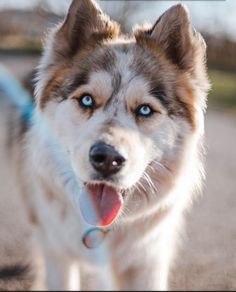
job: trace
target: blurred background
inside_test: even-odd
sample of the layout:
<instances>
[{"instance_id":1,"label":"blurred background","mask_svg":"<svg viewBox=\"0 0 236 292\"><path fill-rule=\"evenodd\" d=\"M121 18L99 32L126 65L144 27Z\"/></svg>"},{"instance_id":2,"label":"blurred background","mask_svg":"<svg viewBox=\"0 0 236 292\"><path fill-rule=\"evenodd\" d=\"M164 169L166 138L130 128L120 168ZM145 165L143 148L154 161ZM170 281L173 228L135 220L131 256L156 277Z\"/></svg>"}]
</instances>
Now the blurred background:
<instances>
[{"instance_id":1,"label":"blurred background","mask_svg":"<svg viewBox=\"0 0 236 292\"><path fill-rule=\"evenodd\" d=\"M189 9L194 27L202 33L207 43L207 60L212 88L209 96L208 109L206 116L206 134L207 158L206 163L207 173L203 196L194 205L192 210L187 215L186 235L170 279L172 290L236 290L236 284L236 146L236 8L236 0L231 0L225 1L98 1L102 7L111 17L120 22L124 31L130 32L133 25L147 22L154 23L160 15L169 7L180 2L184 3ZM0 63L6 66L18 79L27 90L32 94L32 81L34 70L38 63L42 49L43 38L46 32L63 18L71 0L0 0Z\"/></svg>"}]
</instances>

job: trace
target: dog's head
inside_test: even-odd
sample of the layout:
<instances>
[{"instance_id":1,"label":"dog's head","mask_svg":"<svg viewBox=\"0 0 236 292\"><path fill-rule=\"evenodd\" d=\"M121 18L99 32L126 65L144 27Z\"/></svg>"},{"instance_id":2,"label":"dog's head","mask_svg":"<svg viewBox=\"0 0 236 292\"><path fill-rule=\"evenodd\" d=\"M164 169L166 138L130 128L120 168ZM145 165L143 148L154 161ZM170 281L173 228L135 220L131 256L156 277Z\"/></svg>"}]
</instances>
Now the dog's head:
<instances>
[{"instance_id":1,"label":"dog's head","mask_svg":"<svg viewBox=\"0 0 236 292\"><path fill-rule=\"evenodd\" d=\"M118 24L110 20L92 0L74 0L65 21L49 36L42 61L37 89L37 101L38 109L46 119L64 153L71 165L78 181L84 185L85 192L81 196L81 209L84 216L90 223L102 226L111 224L121 211L127 209L128 213L143 209L145 205L161 201L162 197L172 188L185 159L185 150L191 147L189 143L197 133L202 132L202 116L205 106L205 100L208 84L205 69L205 45L200 35L192 29L186 9L181 5L174 6L161 16L153 27L136 29L131 39L122 35ZM92 217L86 206L88 198L92 201L96 211L96 216Z\"/></svg>"}]
</instances>

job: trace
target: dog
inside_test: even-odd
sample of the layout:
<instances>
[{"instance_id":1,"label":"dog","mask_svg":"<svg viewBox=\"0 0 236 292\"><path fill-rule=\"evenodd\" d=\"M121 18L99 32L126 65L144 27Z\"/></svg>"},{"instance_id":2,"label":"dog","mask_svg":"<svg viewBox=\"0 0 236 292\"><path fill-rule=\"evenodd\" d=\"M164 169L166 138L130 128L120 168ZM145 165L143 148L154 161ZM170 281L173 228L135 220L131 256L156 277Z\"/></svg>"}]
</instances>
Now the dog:
<instances>
[{"instance_id":1,"label":"dog","mask_svg":"<svg viewBox=\"0 0 236 292\"><path fill-rule=\"evenodd\" d=\"M117 23L104 14L94 0L73 0L64 21L53 29L47 37L43 54L38 70L35 94L35 107L28 123L11 142L17 144L16 152L7 163L17 164L17 170L5 170L5 178L11 177L9 184L14 185L15 192L20 199L22 216L26 216L32 231L32 244L40 261L40 271L32 289L67 290L167 290L169 274L183 229L185 212L190 209L192 202L200 190L204 173L203 159L204 117L209 86L205 57L206 45L201 35L192 28L187 8L180 4L173 6L162 15L154 25L135 27L132 36L123 35ZM7 137L6 127L2 126L1 135ZM7 196L7 191L1 191L1 196ZM12 114L4 119L10 120Z\"/></svg>"}]
</instances>

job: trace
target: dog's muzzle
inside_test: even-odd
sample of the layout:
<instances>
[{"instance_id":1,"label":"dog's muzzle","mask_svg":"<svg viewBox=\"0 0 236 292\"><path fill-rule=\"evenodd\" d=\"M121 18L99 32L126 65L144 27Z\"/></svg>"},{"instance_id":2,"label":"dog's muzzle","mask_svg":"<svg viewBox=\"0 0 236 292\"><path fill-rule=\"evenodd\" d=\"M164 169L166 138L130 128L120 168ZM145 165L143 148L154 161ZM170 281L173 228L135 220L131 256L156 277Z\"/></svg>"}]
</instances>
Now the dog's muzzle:
<instances>
[{"instance_id":1,"label":"dog's muzzle","mask_svg":"<svg viewBox=\"0 0 236 292\"><path fill-rule=\"evenodd\" d=\"M126 160L113 146L106 144L101 141L99 141L90 148L89 155L89 159L92 166L96 173L96 179L92 178L84 183L84 187L80 197L80 203L81 213L86 222L94 226L103 228L112 224L119 214L123 203L123 194L122 190L112 183L113 178L112 176L118 173L124 167Z\"/></svg>"}]
</instances>

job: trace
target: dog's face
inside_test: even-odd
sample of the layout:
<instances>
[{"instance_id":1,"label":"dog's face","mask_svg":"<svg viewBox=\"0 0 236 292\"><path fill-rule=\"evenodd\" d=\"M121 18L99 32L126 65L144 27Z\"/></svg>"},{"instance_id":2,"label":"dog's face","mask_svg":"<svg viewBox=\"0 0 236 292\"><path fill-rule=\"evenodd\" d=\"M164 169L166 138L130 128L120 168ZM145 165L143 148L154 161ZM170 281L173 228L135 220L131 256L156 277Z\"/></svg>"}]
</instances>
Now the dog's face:
<instances>
[{"instance_id":1,"label":"dog's face","mask_svg":"<svg viewBox=\"0 0 236 292\"><path fill-rule=\"evenodd\" d=\"M108 19L92 1L74 0L65 21L52 35L42 65L38 87L38 108L47 120L74 171L77 180L85 186L80 200L82 214L89 223L102 226L110 225L125 208L133 212L142 209L145 205L158 202L171 186L184 158L183 152L192 136L199 131L199 118L204 107L206 90L208 85L204 66L204 46L200 36L192 32L186 10L181 6L174 7L165 13L152 28L137 30L133 39L124 39L121 35L118 25ZM92 201L93 211L87 206Z\"/></svg>"}]
</instances>

